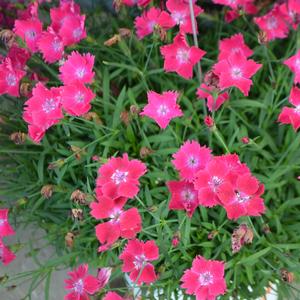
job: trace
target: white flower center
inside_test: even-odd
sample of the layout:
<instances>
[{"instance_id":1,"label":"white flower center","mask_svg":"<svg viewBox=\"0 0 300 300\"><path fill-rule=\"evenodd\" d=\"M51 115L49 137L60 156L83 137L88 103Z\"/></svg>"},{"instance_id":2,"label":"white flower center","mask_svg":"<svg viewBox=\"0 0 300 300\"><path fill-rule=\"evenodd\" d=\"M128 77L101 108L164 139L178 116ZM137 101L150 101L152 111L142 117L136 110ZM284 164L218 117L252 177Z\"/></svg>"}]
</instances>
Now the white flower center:
<instances>
[{"instance_id":1,"label":"white flower center","mask_svg":"<svg viewBox=\"0 0 300 300\"><path fill-rule=\"evenodd\" d=\"M73 284L73 288L76 293L82 294L84 290L84 284L82 279L80 279Z\"/></svg>"},{"instance_id":2,"label":"white flower center","mask_svg":"<svg viewBox=\"0 0 300 300\"><path fill-rule=\"evenodd\" d=\"M184 13L180 12L173 12L171 15L172 19L176 22L177 25L183 25L185 23L185 19L186 17Z\"/></svg>"},{"instance_id":3,"label":"white flower center","mask_svg":"<svg viewBox=\"0 0 300 300\"><path fill-rule=\"evenodd\" d=\"M195 168L199 165L199 161L196 157L192 156L190 156L187 161L188 166L191 168Z\"/></svg>"},{"instance_id":4,"label":"white flower center","mask_svg":"<svg viewBox=\"0 0 300 300\"><path fill-rule=\"evenodd\" d=\"M237 79L242 77L243 75L242 70L238 67L233 67L231 70L231 74L234 79Z\"/></svg>"},{"instance_id":5,"label":"white flower center","mask_svg":"<svg viewBox=\"0 0 300 300\"><path fill-rule=\"evenodd\" d=\"M178 49L177 51L176 58L179 62L181 64L187 63L189 60L190 54L189 50L185 49Z\"/></svg>"},{"instance_id":6,"label":"white flower center","mask_svg":"<svg viewBox=\"0 0 300 300\"><path fill-rule=\"evenodd\" d=\"M44 112L49 113L57 108L57 104L55 100L52 98L48 99L46 99L44 103L42 105L42 109Z\"/></svg>"},{"instance_id":7,"label":"white flower center","mask_svg":"<svg viewBox=\"0 0 300 300\"><path fill-rule=\"evenodd\" d=\"M142 254L143 255L139 255L135 256L134 265L137 270L141 269L145 264L146 260L146 257Z\"/></svg>"},{"instance_id":8,"label":"white flower center","mask_svg":"<svg viewBox=\"0 0 300 300\"><path fill-rule=\"evenodd\" d=\"M213 277L211 273L209 272L203 272L205 273L201 273L199 277L199 281L200 285L205 286L209 285L213 283Z\"/></svg>"},{"instance_id":9,"label":"white flower center","mask_svg":"<svg viewBox=\"0 0 300 300\"><path fill-rule=\"evenodd\" d=\"M210 179L212 180L208 182L208 184L211 188L214 191L212 192L216 192L216 191L221 184L222 184L223 180L220 178L216 176L214 176Z\"/></svg>"},{"instance_id":10,"label":"white flower center","mask_svg":"<svg viewBox=\"0 0 300 300\"><path fill-rule=\"evenodd\" d=\"M4 219L0 219L0 226L5 225L3 224L7 221Z\"/></svg>"},{"instance_id":11,"label":"white flower center","mask_svg":"<svg viewBox=\"0 0 300 300\"><path fill-rule=\"evenodd\" d=\"M82 29L80 28L75 28L77 29L73 30L73 37L76 39L80 38L82 34Z\"/></svg>"},{"instance_id":12,"label":"white flower center","mask_svg":"<svg viewBox=\"0 0 300 300\"><path fill-rule=\"evenodd\" d=\"M11 73L9 73L6 77L6 79L7 85L11 86L15 86L17 83L17 79L15 75Z\"/></svg>"},{"instance_id":13,"label":"white flower center","mask_svg":"<svg viewBox=\"0 0 300 300\"><path fill-rule=\"evenodd\" d=\"M54 39L52 43L52 47L55 52L57 52L61 50L62 48L62 42L57 39Z\"/></svg>"},{"instance_id":14,"label":"white flower center","mask_svg":"<svg viewBox=\"0 0 300 300\"><path fill-rule=\"evenodd\" d=\"M278 26L278 22L276 18L277 17L272 16L268 18L266 24L267 22L267 29L269 30L273 30L277 28Z\"/></svg>"},{"instance_id":15,"label":"white flower center","mask_svg":"<svg viewBox=\"0 0 300 300\"><path fill-rule=\"evenodd\" d=\"M85 95L81 92L80 91L76 93L75 97L75 101L78 103L83 103L85 99Z\"/></svg>"},{"instance_id":16,"label":"white flower center","mask_svg":"<svg viewBox=\"0 0 300 300\"><path fill-rule=\"evenodd\" d=\"M85 68L78 68L76 71L76 76L79 78L83 78L86 73L86 72Z\"/></svg>"},{"instance_id":17,"label":"white flower center","mask_svg":"<svg viewBox=\"0 0 300 300\"><path fill-rule=\"evenodd\" d=\"M30 29L25 32L25 37L29 39L30 40L35 40L35 39L37 35L36 31L32 29Z\"/></svg>"},{"instance_id":18,"label":"white flower center","mask_svg":"<svg viewBox=\"0 0 300 300\"><path fill-rule=\"evenodd\" d=\"M167 105L163 104L162 104L158 107L157 112L160 116L166 116L170 111Z\"/></svg>"},{"instance_id":19,"label":"white flower center","mask_svg":"<svg viewBox=\"0 0 300 300\"><path fill-rule=\"evenodd\" d=\"M296 58L295 65L296 69L300 69L300 58L298 58L297 60Z\"/></svg>"},{"instance_id":20,"label":"white flower center","mask_svg":"<svg viewBox=\"0 0 300 300\"><path fill-rule=\"evenodd\" d=\"M127 180L127 178L128 172L121 171L117 169L113 174L111 177L112 181L116 184L118 185L123 182L126 182Z\"/></svg>"},{"instance_id":21,"label":"white flower center","mask_svg":"<svg viewBox=\"0 0 300 300\"><path fill-rule=\"evenodd\" d=\"M152 31L154 27L155 27L157 23L154 21L149 21L148 24L149 31L150 29Z\"/></svg>"},{"instance_id":22,"label":"white flower center","mask_svg":"<svg viewBox=\"0 0 300 300\"><path fill-rule=\"evenodd\" d=\"M189 189L186 189L181 192L181 197L182 197L184 202L191 202L193 201L195 197L195 193Z\"/></svg>"},{"instance_id":23,"label":"white flower center","mask_svg":"<svg viewBox=\"0 0 300 300\"><path fill-rule=\"evenodd\" d=\"M251 197L243 193L236 191L236 202L240 203L244 203L250 200Z\"/></svg>"},{"instance_id":24,"label":"white flower center","mask_svg":"<svg viewBox=\"0 0 300 300\"><path fill-rule=\"evenodd\" d=\"M110 216L111 221L114 223L119 223L121 214L122 214L122 210L118 209L117 209L115 210L114 210L112 214Z\"/></svg>"},{"instance_id":25,"label":"white flower center","mask_svg":"<svg viewBox=\"0 0 300 300\"><path fill-rule=\"evenodd\" d=\"M300 105L299 105L295 107L294 110L297 114L300 114Z\"/></svg>"}]
</instances>

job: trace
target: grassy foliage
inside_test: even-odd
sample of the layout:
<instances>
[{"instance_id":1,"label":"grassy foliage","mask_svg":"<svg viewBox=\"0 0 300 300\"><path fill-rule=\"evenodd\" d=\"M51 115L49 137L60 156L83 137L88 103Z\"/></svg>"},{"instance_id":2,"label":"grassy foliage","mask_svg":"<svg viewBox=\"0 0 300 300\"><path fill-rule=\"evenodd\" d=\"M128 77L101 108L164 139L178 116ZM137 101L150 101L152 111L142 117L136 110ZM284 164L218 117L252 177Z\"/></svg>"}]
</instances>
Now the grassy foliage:
<instances>
[{"instance_id":1,"label":"grassy foliage","mask_svg":"<svg viewBox=\"0 0 300 300\"><path fill-rule=\"evenodd\" d=\"M199 46L207 52L201 65L205 73L217 59L219 40L234 33L242 32L248 45L255 51L254 59L264 65L255 77L250 95L247 99L236 89L230 90L230 101L213 115L218 131L218 136L204 126L203 103L196 98L195 92L199 84L197 78L187 81L174 74L165 74L162 68L163 62L158 49L162 43L154 36L139 42L134 35L111 47L105 47L102 43L121 27L133 27L133 17L123 10L117 17L100 11L87 14L89 38L76 47L79 51L89 51L96 56L96 79L93 86L97 96L93 102L92 111L98 114L102 123L82 118L67 117L58 125L50 129L40 145L36 145L27 140L24 145L16 145L9 140L9 134L18 131L26 132L26 127L21 118L24 99L15 99L1 95L1 140L0 157L1 187L0 191L1 205L11 207L19 221L37 224L46 230L48 241L56 247L58 258L49 262L34 273L27 274L37 281L45 277L48 281L54 268L87 262L96 267L110 265L114 267L113 278L121 277L119 254L126 241L120 241L113 250L102 254L96 252L98 245L94 230L96 223L89 214L89 208L69 201L73 190L79 189L92 196L98 167L109 157L127 152L131 158L140 158L140 148L146 147L154 151L142 160L147 164L148 172L141 180L141 191L136 199L128 201L128 207L137 206L143 218L143 231L138 235L140 239L156 239L161 254L156 266L161 279L148 290L153 291L157 286L163 289L162 299L168 299L177 286L184 270L190 267L192 259L198 254L226 261L226 278L229 292L221 299L227 299L231 296L249 300L265 295L265 289L271 282L277 286L280 299L300 298L300 291L281 280L280 269L285 268L299 276L300 258L300 187L297 179L300 167L299 135L289 126L280 126L276 121L282 105L286 105L292 82L292 74L281 62L293 54L300 43L300 35L295 32L291 33L288 39L273 42L266 46L257 43L257 28L245 18L241 18L230 25L223 23L223 13L214 11L199 18ZM196 211L192 219L188 219L183 212L168 211L169 194L165 182L178 177L171 164L171 156L186 139L194 139L212 148L215 155L226 153L219 136L223 139L230 152L238 154L242 162L247 163L251 170L265 185L264 197L267 208L266 214L258 218L240 218L239 223L246 223L256 229L253 244L245 246L237 255L231 252L231 235L237 223L227 220L225 210L220 207L209 209L202 207ZM184 113L184 117L173 120L167 130L161 131L153 121L129 113L130 121L126 126L120 118L121 112L128 111L133 104L141 109L146 102L146 93L149 89L159 92L177 89L181 94L179 103ZM49 77L51 86L59 85L57 77L58 65L46 66L36 54L30 61L30 67ZM49 199L44 199L39 192L45 184L55 185L53 196ZM77 221L70 217L71 208L81 208L84 212L83 221ZM75 232L74 248L66 248L64 237L69 232ZM177 248L171 248L171 239L176 232L180 232L181 242ZM72 145L81 148L80 158L71 150ZM252 140L245 146L241 141L242 136L249 136ZM214 230L216 234L213 240L208 240L207 236ZM100 162L92 159L95 154L101 157ZM168 43L174 34L168 33ZM270 227L270 233L266 233L266 226ZM143 294L149 289L144 286Z\"/></svg>"}]
</instances>

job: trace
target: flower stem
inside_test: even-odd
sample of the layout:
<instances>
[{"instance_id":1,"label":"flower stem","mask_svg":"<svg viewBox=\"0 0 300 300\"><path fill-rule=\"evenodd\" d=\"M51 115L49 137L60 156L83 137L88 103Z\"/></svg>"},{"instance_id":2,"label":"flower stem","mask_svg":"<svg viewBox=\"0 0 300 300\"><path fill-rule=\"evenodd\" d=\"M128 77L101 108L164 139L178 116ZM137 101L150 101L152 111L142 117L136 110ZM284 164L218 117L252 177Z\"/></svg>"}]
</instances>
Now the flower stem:
<instances>
[{"instance_id":1,"label":"flower stem","mask_svg":"<svg viewBox=\"0 0 300 300\"><path fill-rule=\"evenodd\" d=\"M224 148L227 153L230 153L230 151L225 142L223 138L220 134L217 128L215 127L213 130L213 132L217 138Z\"/></svg>"}]
</instances>

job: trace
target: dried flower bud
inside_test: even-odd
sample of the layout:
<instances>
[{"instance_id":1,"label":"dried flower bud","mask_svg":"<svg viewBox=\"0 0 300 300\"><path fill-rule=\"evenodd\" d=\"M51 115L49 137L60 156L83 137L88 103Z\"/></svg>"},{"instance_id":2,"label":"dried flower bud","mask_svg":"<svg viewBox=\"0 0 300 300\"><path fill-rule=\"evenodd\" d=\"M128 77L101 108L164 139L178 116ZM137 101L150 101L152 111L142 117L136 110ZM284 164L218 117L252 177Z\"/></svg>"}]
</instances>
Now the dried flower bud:
<instances>
[{"instance_id":1,"label":"dried flower bud","mask_svg":"<svg viewBox=\"0 0 300 300\"><path fill-rule=\"evenodd\" d=\"M32 87L30 83L26 82L22 82L24 83L21 83L20 88L20 92L21 96L25 97L29 97L31 94Z\"/></svg>"},{"instance_id":2,"label":"dried flower bud","mask_svg":"<svg viewBox=\"0 0 300 300\"><path fill-rule=\"evenodd\" d=\"M71 145L71 151L75 154L75 158L78 160L82 159L81 158L81 154L85 154L86 152L79 147L77 146Z\"/></svg>"},{"instance_id":3,"label":"dried flower bud","mask_svg":"<svg viewBox=\"0 0 300 300\"><path fill-rule=\"evenodd\" d=\"M127 28L119 28L119 33L121 37L130 37L131 35L131 30Z\"/></svg>"},{"instance_id":4,"label":"dried flower bud","mask_svg":"<svg viewBox=\"0 0 300 300\"><path fill-rule=\"evenodd\" d=\"M209 240L215 239L214 238L218 233L218 231L214 230L210 232L209 233L207 237Z\"/></svg>"},{"instance_id":5,"label":"dried flower bud","mask_svg":"<svg viewBox=\"0 0 300 300\"><path fill-rule=\"evenodd\" d=\"M10 135L10 140L14 142L17 145L21 145L25 143L27 135L25 133L21 132L15 132Z\"/></svg>"},{"instance_id":6,"label":"dried flower bud","mask_svg":"<svg viewBox=\"0 0 300 300\"><path fill-rule=\"evenodd\" d=\"M206 73L204 78L204 82L207 86L212 87L216 89L219 89L219 76L215 74L212 70L211 70Z\"/></svg>"},{"instance_id":7,"label":"dried flower bud","mask_svg":"<svg viewBox=\"0 0 300 300\"><path fill-rule=\"evenodd\" d=\"M100 160L100 157L98 155L94 155L93 157L92 155L92 161L97 162L101 161Z\"/></svg>"},{"instance_id":8,"label":"dried flower bud","mask_svg":"<svg viewBox=\"0 0 300 300\"><path fill-rule=\"evenodd\" d=\"M138 106L136 105L131 105L130 108L130 112L132 116L137 116L140 112L140 110Z\"/></svg>"},{"instance_id":9,"label":"dried flower bud","mask_svg":"<svg viewBox=\"0 0 300 300\"><path fill-rule=\"evenodd\" d=\"M104 42L104 45L109 47L117 43L121 40L121 36L119 34L115 34L115 35Z\"/></svg>"},{"instance_id":10,"label":"dried flower bud","mask_svg":"<svg viewBox=\"0 0 300 300\"><path fill-rule=\"evenodd\" d=\"M48 169L51 170L58 168L63 166L64 162L64 161L63 159L59 159L59 160L53 162L48 165Z\"/></svg>"},{"instance_id":11,"label":"dried flower bud","mask_svg":"<svg viewBox=\"0 0 300 300\"><path fill-rule=\"evenodd\" d=\"M262 45L266 45L268 42L268 40L267 35L265 31L260 31L258 34L258 43Z\"/></svg>"},{"instance_id":12,"label":"dried flower bud","mask_svg":"<svg viewBox=\"0 0 300 300\"><path fill-rule=\"evenodd\" d=\"M90 121L96 122L95 123L100 125L103 124L103 123L100 118L98 114L94 112L89 112L85 114L82 117L87 120Z\"/></svg>"},{"instance_id":13,"label":"dried flower bud","mask_svg":"<svg viewBox=\"0 0 300 300\"><path fill-rule=\"evenodd\" d=\"M153 29L154 34L158 35L159 36L161 41L165 41L167 36L166 30L161 27L161 26L157 24L157 25L154 26L154 31Z\"/></svg>"},{"instance_id":14,"label":"dried flower bud","mask_svg":"<svg viewBox=\"0 0 300 300\"><path fill-rule=\"evenodd\" d=\"M111 276L112 268L106 267L108 268L102 268L98 269L97 278L98 280L100 285L100 289L103 289L107 284Z\"/></svg>"},{"instance_id":15,"label":"dried flower bud","mask_svg":"<svg viewBox=\"0 0 300 300\"><path fill-rule=\"evenodd\" d=\"M119 12L122 6L123 5L122 0L113 0L113 6L116 12Z\"/></svg>"},{"instance_id":16,"label":"dried flower bud","mask_svg":"<svg viewBox=\"0 0 300 300\"><path fill-rule=\"evenodd\" d=\"M54 190L54 186L50 184L43 186L41 190L41 195L46 199L47 199L51 198Z\"/></svg>"},{"instance_id":17,"label":"dried flower bud","mask_svg":"<svg viewBox=\"0 0 300 300\"><path fill-rule=\"evenodd\" d=\"M280 272L282 280L286 282L291 283L294 281L294 273L290 272L289 271L285 269L281 269Z\"/></svg>"},{"instance_id":18,"label":"dried flower bud","mask_svg":"<svg viewBox=\"0 0 300 300\"><path fill-rule=\"evenodd\" d=\"M72 215L73 219L78 220L83 220L83 210L81 209L75 208L71 210Z\"/></svg>"},{"instance_id":19,"label":"dried flower bud","mask_svg":"<svg viewBox=\"0 0 300 300\"><path fill-rule=\"evenodd\" d=\"M271 233L271 231L269 225L265 224L266 225L263 225L262 229L265 234L267 234Z\"/></svg>"},{"instance_id":20,"label":"dried flower bud","mask_svg":"<svg viewBox=\"0 0 300 300\"><path fill-rule=\"evenodd\" d=\"M129 125L131 120L130 119L130 115L128 111L123 111L122 113L121 111L120 117L121 121L127 126Z\"/></svg>"},{"instance_id":21,"label":"dried flower bud","mask_svg":"<svg viewBox=\"0 0 300 300\"><path fill-rule=\"evenodd\" d=\"M249 140L250 141L248 137L246 136L241 138L241 142L244 144L249 144Z\"/></svg>"},{"instance_id":22,"label":"dried flower bud","mask_svg":"<svg viewBox=\"0 0 300 300\"><path fill-rule=\"evenodd\" d=\"M12 30L6 29L5 29L0 31L0 38L3 42L5 46L5 47L9 49L14 44L15 40L15 35Z\"/></svg>"},{"instance_id":23,"label":"dried flower bud","mask_svg":"<svg viewBox=\"0 0 300 300\"><path fill-rule=\"evenodd\" d=\"M249 228L246 224L242 224L237 228L235 229L233 233L231 238L232 246L232 252L235 253L239 252L243 245L252 243L253 237L253 232L251 228Z\"/></svg>"},{"instance_id":24,"label":"dried flower bud","mask_svg":"<svg viewBox=\"0 0 300 300\"><path fill-rule=\"evenodd\" d=\"M141 147L140 152L139 154L141 158L146 158L148 156L153 153L153 150L150 149L146 147Z\"/></svg>"},{"instance_id":25,"label":"dried flower bud","mask_svg":"<svg viewBox=\"0 0 300 300\"><path fill-rule=\"evenodd\" d=\"M0 116L0 124L5 125L6 123L6 122L3 116Z\"/></svg>"},{"instance_id":26,"label":"dried flower bud","mask_svg":"<svg viewBox=\"0 0 300 300\"><path fill-rule=\"evenodd\" d=\"M74 244L74 237L75 237L73 233L72 232L68 232L65 237L65 242L67 247L72 248Z\"/></svg>"},{"instance_id":27,"label":"dried flower bud","mask_svg":"<svg viewBox=\"0 0 300 300\"><path fill-rule=\"evenodd\" d=\"M81 191L79 190L75 190L71 195L70 200L74 202L82 205L86 205L87 203L86 198L87 200L87 195Z\"/></svg>"},{"instance_id":28,"label":"dried flower bud","mask_svg":"<svg viewBox=\"0 0 300 300\"><path fill-rule=\"evenodd\" d=\"M204 120L205 125L209 128L212 128L214 125L214 121L212 117L210 116L206 116Z\"/></svg>"}]
</instances>

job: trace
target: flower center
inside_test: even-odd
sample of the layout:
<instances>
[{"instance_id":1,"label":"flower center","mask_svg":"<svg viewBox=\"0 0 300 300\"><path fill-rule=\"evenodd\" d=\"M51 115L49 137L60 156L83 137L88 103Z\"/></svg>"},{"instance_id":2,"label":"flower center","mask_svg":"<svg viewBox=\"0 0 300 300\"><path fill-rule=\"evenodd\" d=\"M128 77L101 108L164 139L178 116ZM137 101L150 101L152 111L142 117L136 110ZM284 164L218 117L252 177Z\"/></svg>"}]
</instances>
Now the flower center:
<instances>
[{"instance_id":1,"label":"flower center","mask_svg":"<svg viewBox=\"0 0 300 300\"><path fill-rule=\"evenodd\" d=\"M78 103L83 103L85 99L85 95L79 91L79 92L76 93L75 97L75 101Z\"/></svg>"},{"instance_id":2,"label":"flower center","mask_svg":"<svg viewBox=\"0 0 300 300\"><path fill-rule=\"evenodd\" d=\"M181 12L173 12L171 15L172 19L176 22L177 25L183 25L185 22L185 14L184 14Z\"/></svg>"},{"instance_id":3,"label":"flower center","mask_svg":"<svg viewBox=\"0 0 300 300\"><path fill-rule=\"evenodd\" d=\"M4 219L0 219L0 226L4 225L5 221Z\"/></svg>"},{"instance_id":4,"label":"flower center","mask_svg":"<svg viewBox=\"0 0 300 300\"><path fill-rule=\"evenodd\" d=\"M162 116L166 116L170 111L167 105L163 104L162 104L158 107L157 112L158 114Z\"/></svg>"},{"instance_id":5,"label":"flower center","mask_svg":"<svg viewBox=\"0 0 300 300\"><path fill-rule=\"evenodd\" d=\"M242 70L238 67L233 67L231 71L231 74L234 79L237 79L242 77L243 75Z\"/></svg>"},{"instance_id":6,"label":"flower center","mask_svg":"<svg viewBox=\"0 0 300 300\"><path fill-rule=\"evenodd\" d=\"M278 23L277 19L273 16L272 15L269 19L268 17L267 24L267 29L269 30L273 30L277 28L278 27Z\"/></svg>"},{"instance_id":7,"label":"flower center","mask_svg":"<svg viewBox=\"0 0 300 300\"><path fill-rule=\"evenodd\" d=\"M110 216L111 221L114 223L119 223L121 214L122 214L122 210L115 210Z\"/></svg>"},{"instance_id":8,"label":"flower center","mask_svg":"<svg viewBox=\"0 0 300 300\"><path fill-rule=\"evenodd\" d=\"M52 43L52 47L55 52L56 52L60 51L62 47L62 43L57 39L54 39Z\"/></svg>"},{"instance_id":9,"label":"flower center","mask_svg":"<svg viewBox=\"0 0 300 300\"><path fill-rule=\"evenodd\" d=\"M205 286L209 285L213 283L213 277L211 273L209 272L205 272L200 274L199 279L200 285Z\"/></svg>"},{"instance_id":10,"label":"flower center","mask_svg":"<svg viewBox=\"0 0 300 300\"><path fill-rule=\"evenodd\" d=\"M83 78L83 76L84 76L86 72L85 68L78 68L76 71L76 76L79 78Z\"/></svg>"},{"instance_id":11,"label":"flower center","mask_svg":"<svg viewBox=\"0 0 300 300\"><path fill-rule=\"evenodd\" d=\"M184 202L191 202L193 201L195 197L195 193L189 189L186 189L182 191L181 194L182 197Z\"/></svg>"},{"instance_id":12,"label":"flower center","mask_svg":"<svg viewBox=\"0 0 300 300\"><path fill-rule=\"evenodd\" d=\"M112 181L116 184L118 185L123 182L126 182L127 180L127 178L128 172L120 171L121 170L116 170L111 177Z\"/></svg>"},{"instance_id":13,"label":"flower center","mask_svg":"<svg viewBox=\"0 0 300 300\"><path fill-rule=\"evenodd\" d=\"M56 109L57 105L54 99L52 98L48 99L46 99L42 106L42 110L47 113L49 113L54 110Z\"/></svg>"},{"instance_id":14,"label":"flower center","mask_svg":"<svg viewBox=\"0 0 300 300\"><path fill-rule=\"evenodd\" d=\"M241 192L236 191L236 202L240 203L244 203L250 200L251 197Z\"/></svg>"},{"instance_id":15,"label":"flower center","mask_svg":"<svg viewBox=\"0 0 300 300\"><path fill-rule=\"evenodd\" d=\"M134 265L137 270L141 269L144 265L146 261L146 257L143 254L135 256Z\"/></svg>"},{"instance_id":16,"label":"flower center","mask_svg":"<svg viewBox=\"0 0 300 300\"><path fill-rule=\"evenodd\" d=\"M299 68L300 70L300 58L298 58L297 60L296 58L295 65L298 70Z\"/></svg>"},{"instance_id":17,"label":"flower center","mask_svg":"<svg viewBox=\"0 0 300 300\"><path fill-rule=\"evenodd\" d=\"M35 30L31 29L27 30L25 33L25 37L31 40L34 40L36 38L36 34L37 35Z\"/></svg>"},{"instance_id":18,"label":"flower center","mask_svg":"<svg viewBox=\"0 0 300 300\"><path fill-rule=\"evenodd\" d=\"M192 156L191 155L188 159L187 163L190 168L195 168L199 165L199 161L196 157Z\"/></svg>"},{"instance_id":19,"label":"flower center","mask_svg":"<svg viewBox=\"0 0 300 300\"><path fill-rule=\"evenodd\" d=\"M157 23L154 21L149 21L148 24L149 31L150 29L152 31L154 27L155 27Z\"/></svg>"},{"instance_id":20,"label":"flower center","mask_svg":"<svg viewBox=\"0 0 300 300\"><path fill-rule=\"evenodd\" d=\"M76 293L82 294L84 290L84 286L83 281L84 280L80 279L73 284L73 288Z\"/></svg>"},{"instance_id":21,"label":"flower center","mask_svg":"<svg viewBox=\"0 0 300 300\"><path fill-rule=\"evenodd\" d=\"M14 74L10 73L6 76L6 81L8 86L15 86L17 82L16 76Z\"/></svg>"},{"instance_id":22,"label":"flower center","mask_svg":"<svg viewBox=\"0 0 300 300\"><path fill-rule=\"evenodd\" d=\"M76 39L80 38L82 34L82 29L80 28L75 28L77 29L73 30L73 37Z\"/></svg>"},{"instance_id":23,"label":"flower center","mask_svg":"<svg viewBox=\"0 0 300 300\"><path fill-rule=\"evenodd\" d=\"M189 50L185 49L178 49L177 51L176 58L179 62L180 64L187 63L189 61L189 57L190 55Z\"/></svg>"},{"instance_id":24,"label":"flower center","mask_svg":"<svg viewBox=\"0 0 300 300\"><path fill-rule=\"evenodd\" d=\"M222 184L223 180L220 178L216 176L214 176L210 179L212 180L208 183L209 185L213 191L213 192L217 192L216 191L221 184Z\"/></svg>"}]
</instances>

